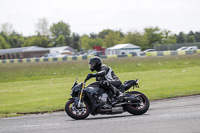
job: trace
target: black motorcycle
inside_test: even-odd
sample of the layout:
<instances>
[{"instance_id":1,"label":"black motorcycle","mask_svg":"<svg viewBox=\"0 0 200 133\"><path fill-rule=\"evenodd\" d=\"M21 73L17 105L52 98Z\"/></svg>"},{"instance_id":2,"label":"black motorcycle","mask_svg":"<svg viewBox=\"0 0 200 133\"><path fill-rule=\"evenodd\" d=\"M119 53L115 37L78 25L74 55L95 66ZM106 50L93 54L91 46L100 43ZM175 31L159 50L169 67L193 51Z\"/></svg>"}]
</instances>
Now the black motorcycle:
<instances>
[{"instance_id":1,"label":"black motorcycle","mask_svg":"<svg viewBox=\"0 0 200 133\"><path fill-rule=\"evenodd\" d=\"M147 112L150 104L148 99L143 93L136 91L126 91L128 90L132 87L137 87L139 88L138 84L139 80L133 80L125 81L124 84L119 87L120 91L124 93L123 97L118 98L117 102L113 105L113 100L115 100L113 97L113 93L111 90L107 90L99 87L97 82L90 84L86 87L85 86L86 80L82 83L77 84L77 78L71 89L72 89L71 94L72 98L70 98L67 102L65 106L65 110L68 115L72 118L78 120L87 118L90 114L94 115L101 114L117 114L122 113L126 111L134 115L141 115Z\"/></svg>"}]
</instances>

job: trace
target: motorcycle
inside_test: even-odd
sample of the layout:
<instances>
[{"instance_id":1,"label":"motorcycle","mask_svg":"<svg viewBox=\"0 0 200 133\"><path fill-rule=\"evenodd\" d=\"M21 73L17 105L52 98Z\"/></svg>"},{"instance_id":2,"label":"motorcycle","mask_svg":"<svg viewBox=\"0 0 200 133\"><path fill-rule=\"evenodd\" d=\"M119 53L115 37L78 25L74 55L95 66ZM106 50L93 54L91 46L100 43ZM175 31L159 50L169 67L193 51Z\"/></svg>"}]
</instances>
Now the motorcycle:
<instances>
[{"instance_id":1,"label":"motorcycle","mask_svg":"<svg viewBox=\"0 0 200 133\"><path fill-rule=\"evenodd\" d=\"M140 88L138 84L139 80L133 80L125 81L124 84L117 88L124 93L123 97L118 99L116 103L113 106L112 101L113 100L114 100L113 96L113 92L111 90L107 90L99 87L97 82L92 83L85 87L86 83L87 79L86 81L85 79L83 83L77 83L77 78L74 83L71 89L71 98L69 98L65 106L65 110L68 115L69 116L74 119L78 120L87 118L91 113L91 115L104 114L119 114L127 111L128 112L134 115L141 115L147 112L149 108L150 104L148 99L143 93L136 91L128 91L131 87L135 88L136 87Z\"/></svg>"}]
</instances>

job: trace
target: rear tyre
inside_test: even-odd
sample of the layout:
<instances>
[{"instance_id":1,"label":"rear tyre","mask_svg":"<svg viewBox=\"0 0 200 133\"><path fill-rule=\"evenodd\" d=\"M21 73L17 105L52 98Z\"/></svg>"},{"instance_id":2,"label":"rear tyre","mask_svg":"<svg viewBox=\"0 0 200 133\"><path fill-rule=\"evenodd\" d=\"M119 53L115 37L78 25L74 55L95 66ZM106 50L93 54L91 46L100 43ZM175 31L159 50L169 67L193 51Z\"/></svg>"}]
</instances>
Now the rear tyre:
<instances>
[{"instance_id":1,"label":"rear tyre","mask_svg":"<svg viewBox=\"0 0 200 133\"><path fill-rule=\"evenodd\" d=\"M90 108L89 104L85 101L83 99L82 103L82 107L79 107L79 109L75 103L74 99L69 99L71 100L68 100L65 106L65 110L68 115L72 118L78 120L84 119L88 117L90 113Z\"/></svg>"},{"instance_id":2,"label":"rear tyre","mask_svg":"<svg viewBox=\"0 0 200 133\"><path fill-rule=\"evenodd\" d=\"M141 115L147 112L149 108L150 104L148 99L143 93L135 91L131 91L133 92L129 92L127 93L135 96L136 96L137 101L135 103L134 101L132 105L130 105L128 104L123 106L126 111L134 115Z\"/></svg>"}]
</instances>

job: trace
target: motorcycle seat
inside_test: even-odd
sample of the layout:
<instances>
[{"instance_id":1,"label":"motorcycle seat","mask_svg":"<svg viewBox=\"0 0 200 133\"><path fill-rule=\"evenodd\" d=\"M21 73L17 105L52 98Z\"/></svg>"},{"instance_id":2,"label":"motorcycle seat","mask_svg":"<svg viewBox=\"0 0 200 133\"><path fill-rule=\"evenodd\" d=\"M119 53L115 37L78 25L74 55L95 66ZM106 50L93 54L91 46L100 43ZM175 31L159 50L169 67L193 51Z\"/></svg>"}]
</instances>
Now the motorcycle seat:
<instances>
[{"instance_id":1,"label":"motorcycle seat","mask_svg":"<svg viewBox=\"0 0 200 133\"><path fill-rule=\"evenodd\" d=\"M116 87L123 92L127 90L133 86L134 85L135 85L137 80L128 80L130 81L125 81L124 84L120 85L122 86Z\"/></svg>"}]
</instances>

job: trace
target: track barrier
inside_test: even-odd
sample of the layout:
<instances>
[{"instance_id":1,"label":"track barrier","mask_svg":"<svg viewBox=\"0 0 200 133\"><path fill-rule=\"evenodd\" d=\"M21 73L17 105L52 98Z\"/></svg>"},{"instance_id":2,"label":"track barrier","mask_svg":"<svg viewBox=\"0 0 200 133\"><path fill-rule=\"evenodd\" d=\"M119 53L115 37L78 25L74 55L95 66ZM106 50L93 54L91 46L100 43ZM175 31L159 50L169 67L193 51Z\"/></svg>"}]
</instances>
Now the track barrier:
<instances>
[{"instance_id":1,"label":"track barrier","mask_svg":"<svg viewBox=\"0 0 200 133\"><path fill-rule=\"evenodd\" d=\"M61 61L65 61L82 60L87 60L95 56L67 56L69 57L55 58L32 58L16 59L12 59L0 60L0 64L7 63L23 63L40 62L44 62ZM196 54L200 54L200 50L199 48L196 52L192 51L162 51L152 52L148 52L147 51L146 56L159 56L176 55L187 55ZM99 56L103 59L108 58L121 58L128 57L132 57L135 55L129 54L127 54L122 55L103 55Z\"/></svg>"}]
</instances>

